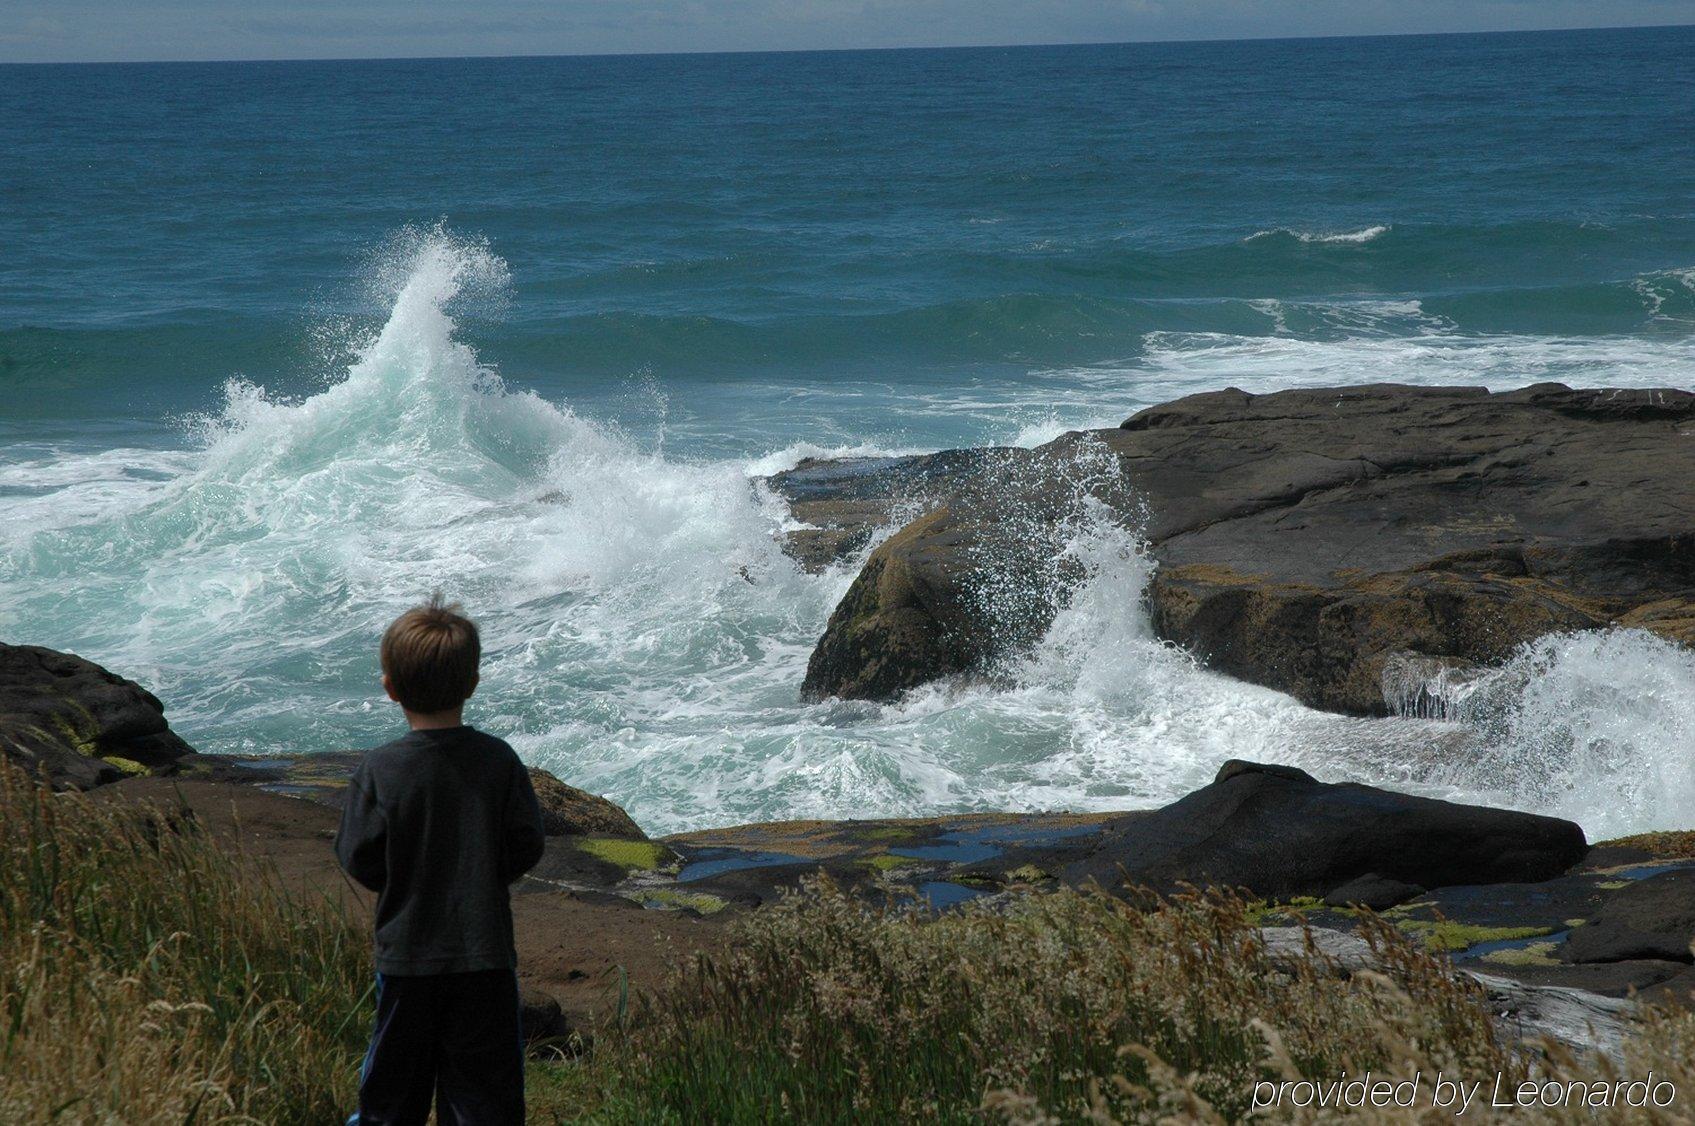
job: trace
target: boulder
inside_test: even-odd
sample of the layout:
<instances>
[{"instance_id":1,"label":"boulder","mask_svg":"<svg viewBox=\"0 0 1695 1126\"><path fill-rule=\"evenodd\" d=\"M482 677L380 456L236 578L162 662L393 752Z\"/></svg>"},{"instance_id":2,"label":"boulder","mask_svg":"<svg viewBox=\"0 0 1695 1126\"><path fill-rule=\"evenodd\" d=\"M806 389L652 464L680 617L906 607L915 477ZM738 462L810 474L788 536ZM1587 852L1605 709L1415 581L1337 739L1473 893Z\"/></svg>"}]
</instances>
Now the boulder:
<instances>
[{"instance_id":1,"label":"boulder","mask_svg":"<svg viewBox=\"0 0 1695 1126\"><path fill-rule=\"evenodd\" d=\"M137 772L171 772L178 760L193 750L169 729L160 700L136 684L80 657L40 647L0 644L0 755L31 772L43 774L56 789L87 789Z\"/></svg>"},{"instance_id":2,"label":"boulder","mask_svg":"<svg viewBox=\"0 0 1695 1126\"><path fill-rule=\"evenodd\" d=\"M1596 917L1584 925L1573 929L1560 951L1561 960L1572 963L1616 962L1641 959L1655 959L1684 963L1695 962L1690 943L1695 940L1695 869L1677 869L1645 878L1613 893L1603 903Z\"/></svg>"},{"instance_id":3,"label":"boulder","mask_svg":"<svg viewBox=\"0 0 1695 1126\"><path fill-rule=\"evenodd\" d=\"M621 807L604 798L566 784L547 771L539 768L530 768L529 773L542 813L544 833L550 836L582 836L640 840L647 840L646 835Z\"/></svg>"},{"instance_id":4,"label":"boulder","mask_svg":"<svg viewBox=\"0 0 1695 1126\"><path fill-rule=\"evenodd\" d=\"M1127 523L1140 509L1116 458L1097 444L1060 443L1037 450L1003 450L949 479L954 489L873 551L833 614L810 660L801 694L810 700L826 697L889 699L903 691L948 675L990 673L997 658L1021 651L1040 638L1085 569L1066 544L1089 520L1100 516Z\"/></svg>"},{"instance_id":5,"label":"boulder","mask_svg":"<svg viewBox=\"0 0 1695 1126\"><path fill-rule=\"evenodd\" d=\"M1350 783L1324 784L1299 769L1232 761L1224 764L1213 783L1159 810L1113 823L1084 855L1070 857L1058 871L1069 882L1093 880L1108 888L1144 886L1167 892L1186 884L1241 888L1258 897L1275 901L1343 894L1369 876L1380 889L1391 882L1420 888L1541 881L1560 875L1582 860L1588 848L1581 828L1572 822L1526 813L1452 803ZM1009 868L1028 861L1053 865L1055 858L1008 854L1000 863Z\"/></svg>"},{"instance_id":6,"label":"boulder","mask_svg":"<svg viewBox=\"0 0 1695 1126\"><path fill-rule=\"evenodd\" d=\"M950 529L957 521L952 509L943 506L907 526L874 551L847 594L832 614L826 631L810 658L802 692L809 699L832 695L849 698L888 699L928 681L977 668L996 652L1000 645L988 617L975 613L968 587L960 582Z\"/></svg>"},{"instance_id":7,"label":"boulder","mask_svg":"<svg viewBox=\"0 0 1695 1126\"><path fill-rule=\"evenodd\" d=\"M549 993L527 984L520 984L520 1016L522 1037L526 1044L535 1045L543 1042L563 1039L571 1033L570 1025L558 1000Z\"/></svg>"},{"instance_id":8,"label":"boulder","mask_svg":"<svg viewBox=\"0 0 1695 1126\"><path fill-rule=\"evenodd\" d=\"M1522 644L1550 632L1624 624L1687 643L1695 639L1695 456L1695 395L1682 391L1577 390L1546 383L1511 392L1383 385L1251 395L1235 389L1192 396L1135 414L1118 429L1069 434L1035 451L1004 451L957 473L924 516L873 551L827 626L806 675L805 695L884 699L941 677L987 670L1041 634L1083 571L1065 565L1062 548L1087 510L1135 528L1159 567L1143 595L1155 630L1220 671L1290 693L1309 705L1353 714L1386 714L1385 671L1390 662L1428 656L1453 669L1499 662Z\"/></svg>"}]
</instances>

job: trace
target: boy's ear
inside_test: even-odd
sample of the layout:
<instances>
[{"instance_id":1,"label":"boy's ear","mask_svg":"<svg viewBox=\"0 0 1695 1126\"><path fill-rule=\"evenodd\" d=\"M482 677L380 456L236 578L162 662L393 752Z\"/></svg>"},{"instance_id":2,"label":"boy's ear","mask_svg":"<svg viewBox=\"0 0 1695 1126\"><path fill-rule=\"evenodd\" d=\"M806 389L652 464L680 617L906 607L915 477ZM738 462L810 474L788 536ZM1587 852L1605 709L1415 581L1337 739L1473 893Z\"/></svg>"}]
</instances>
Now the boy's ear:
<instances>
[{"instance_id":1,"label":"boy's ear","mask_svg":"<svg viewBox=\"0 0 1695 1126\"><path fill-rule=\"evenodd\" d=\"M398 702L398 698L395 693L390 677L386 673L381 676L381 683L386 696L392 701Z\"/></svg>"},{"instance_id":2,"label":"boy's ear","mask_svg":"<svg viewBox=\"0 0 1695 1126\"><path fill-rule=\"evenodd\" d=\"M480 673L473 673L466 699L474 695L480 681Z\"/></svg>"}]
</instances>

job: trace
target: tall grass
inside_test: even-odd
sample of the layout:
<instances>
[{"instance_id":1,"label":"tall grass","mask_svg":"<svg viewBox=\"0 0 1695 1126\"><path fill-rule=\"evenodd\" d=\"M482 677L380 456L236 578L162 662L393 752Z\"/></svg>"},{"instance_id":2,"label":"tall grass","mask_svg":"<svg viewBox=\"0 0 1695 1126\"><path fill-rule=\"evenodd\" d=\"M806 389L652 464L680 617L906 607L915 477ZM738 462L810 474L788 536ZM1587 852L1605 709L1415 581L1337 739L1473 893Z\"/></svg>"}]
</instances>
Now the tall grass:
<instances>
[{"instance_id":1,"label":"tall grass","mask_svg":"<svg viewBox=\"0 0 1695 1126\"><path fill-rule=\"evenodd\" d=\"M372 976L368 936L331 903L290 897L266 868L229 853L182 810L157 810L48 791L9 767L0 766L0 1121L11 1123L338 1122L353 1104L358 1060L363 1049Z\"/></svg>"},{"instance_id":2,"label":"tall grass","mask_svg":"<svg viewBox=\"0 0 1695 1126\"><path fill-rule=\"evenodd\" d=\"M874 908L825 881L798 897L751 917L727 956L695 959L674 987L652 1002L628 1036L603 1116L635 1122L924 1122L1047 1121L1237 1118L1249 1111L1254 1080L1335 1075L1416 1062L1470 1075L1514 1070L1477 994L1442 962L1383 926L1371 932L1385 971L1346 978L1318 954L1288 962L1274 960L1258 937L1247 904L1229 895L1196 895L1158 904L1131 904L1100 894L1064 892L1030 897L1004 910L965 910L937 919Z\"/></svg>"}]
</instances>

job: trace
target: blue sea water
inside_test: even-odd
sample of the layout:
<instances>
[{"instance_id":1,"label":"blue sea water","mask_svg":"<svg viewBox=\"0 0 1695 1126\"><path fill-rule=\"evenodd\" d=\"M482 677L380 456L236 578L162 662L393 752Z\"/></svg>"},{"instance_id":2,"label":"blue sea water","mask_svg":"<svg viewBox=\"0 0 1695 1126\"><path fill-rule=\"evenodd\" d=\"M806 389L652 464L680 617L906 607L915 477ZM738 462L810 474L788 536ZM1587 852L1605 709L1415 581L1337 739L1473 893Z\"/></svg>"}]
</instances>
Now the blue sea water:
<instances>
[{"instance_id":1,"label":"blue sea water","mask_svg":"<svg viewBox=\"0 0 1695 1126\"><path fill-rule=\"evenodd\" d=\"M207 750L291 755L381 740L395 720L373 695L375 633L400 608L436 586L463 598L485 625L488 664L474 719L571 780L609 793L656 830L761 818L1155 804L1205 781L1225 756L1277 758L1321 771L1573 815L1597 833L1684 822L1695 792L1695 659L1634 633L1549 639L1521 655L1455 722L1343 720L1202 672L1155 642L1136 603L1147 563L1106 530L1075 544L1095 577L1009 684L925 691L896 705L800 704L796 692L810 647L853 571L802 575L773 545L787 515L748 481L809 454L1035 442L1191 391L1363 382L1695 386L1695 28L1477 36L765 55L0 67L0 639L80 651L152 686L185 736Z\"/></svg>"}]
</instances>

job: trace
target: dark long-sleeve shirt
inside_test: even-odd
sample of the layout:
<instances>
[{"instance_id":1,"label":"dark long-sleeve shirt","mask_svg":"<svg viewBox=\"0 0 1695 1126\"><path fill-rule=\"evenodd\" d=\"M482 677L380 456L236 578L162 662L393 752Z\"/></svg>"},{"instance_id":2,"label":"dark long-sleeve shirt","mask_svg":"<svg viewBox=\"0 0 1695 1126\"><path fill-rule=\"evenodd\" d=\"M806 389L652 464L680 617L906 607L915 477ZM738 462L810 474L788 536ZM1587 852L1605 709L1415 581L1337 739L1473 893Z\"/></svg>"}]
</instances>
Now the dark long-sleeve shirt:
<instances>
[{"instance_id":1,"label":"dark long-sleeve shirt","mask_svg":"<svg viewBox=\"0 0 1695 1126\"><path fill-rule=\"evenodd\" d=\"M544 844L540 813L528 773L506 742L463 725L456 728L416 731L365 754L351 781L335 848L340 864L353 878L378 894L375 935L377 972L396 975L429 975L516 967L508 886L538 861Z\"/></svg>"}]
</instances>

